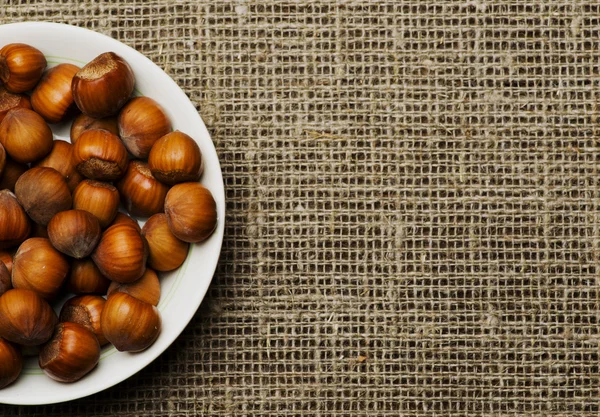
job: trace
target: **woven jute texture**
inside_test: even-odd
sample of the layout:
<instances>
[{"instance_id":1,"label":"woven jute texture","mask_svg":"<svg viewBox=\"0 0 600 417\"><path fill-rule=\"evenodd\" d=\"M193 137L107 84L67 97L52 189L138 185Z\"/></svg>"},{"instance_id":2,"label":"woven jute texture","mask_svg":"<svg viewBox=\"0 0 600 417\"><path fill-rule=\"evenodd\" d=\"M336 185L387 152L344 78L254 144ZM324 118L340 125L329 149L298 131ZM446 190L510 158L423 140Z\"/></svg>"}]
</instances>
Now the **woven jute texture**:
<instances>
[{"instance_id":1,"label":"woven jute texture","mask_svg":"<svg viewBox=\"0 0 600 417\"><path fill-rule=\"evenodd\" d=\"M211 133L221 160L226 189L227 221L221 261L206 299L186 331L159 359L132 378L101 393L69 403L44 407L0 407L1 415L296 416L477 416L597 416L600 409L599 331L600 307L600 149L598 142L600 47L600 2L588 0L225 1L187 2L140 1L81 3L69 0L41 3L32 0L1 5L0 23L33 20L51 20L86 27L109 35L141 51L172 76L194 102Z\"/></svg>"}]
</instances>

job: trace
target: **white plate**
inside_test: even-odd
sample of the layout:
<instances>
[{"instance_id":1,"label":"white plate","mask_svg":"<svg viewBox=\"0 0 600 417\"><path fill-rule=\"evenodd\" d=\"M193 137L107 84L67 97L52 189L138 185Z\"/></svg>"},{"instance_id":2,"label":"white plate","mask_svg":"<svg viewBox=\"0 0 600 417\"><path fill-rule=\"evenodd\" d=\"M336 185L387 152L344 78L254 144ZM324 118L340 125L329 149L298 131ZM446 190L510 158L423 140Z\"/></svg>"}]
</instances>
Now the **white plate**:
<instances>
[{"instance_id":1,"label":"white plate","mask_svg":"<svg viewBox=\"0 0 600 417\"><path fill-rule=\"evenodd\" d=\"M0 46L17 42L29 44L39 49L46 55L49 67L65 62L81 66L103 52L112 51L123 57L131 65L136 77L136 93L153 98L162 105L172 120L174 128L188 134L199 143L205 162L205 170L200 182L212 192L218 206L218 227L208 241L192 245L186 261L177 271L161 275L161 298L158 306L163 320L162 332L155 343L145 351L133 354L119 352L112 346L103 348L99 364L93 371L78 382L67 384L56 382L44 375L37 365L37 358L27 360L22 374L16 382L0 391L0 403L25 405L57 403L80 398L101 391L122 381L139 371L160 355L179 335L194 315L206 293L217 265L223 239L225 202L222 176L217 154L205 125L187 96L166 73L137 51L107 36L81 28L53 23L29 22L0 25ZM69 140L69 125L53 126L55 138Z\"/></svg>"}]
</instances>

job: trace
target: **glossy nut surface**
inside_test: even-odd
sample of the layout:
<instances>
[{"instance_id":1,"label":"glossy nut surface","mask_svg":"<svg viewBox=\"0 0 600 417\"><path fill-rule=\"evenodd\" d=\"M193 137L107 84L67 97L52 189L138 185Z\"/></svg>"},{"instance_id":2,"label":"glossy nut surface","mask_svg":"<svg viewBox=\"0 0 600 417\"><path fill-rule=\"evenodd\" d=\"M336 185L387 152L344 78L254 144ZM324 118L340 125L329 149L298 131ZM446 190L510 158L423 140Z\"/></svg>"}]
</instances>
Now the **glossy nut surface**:
<instances>
[{"instance_id":1,"label":"glossy nut surface","mask_svg":"<svg viewBox=\"0 0 600 417\"><path fill-rule=\"evenodd\" d=\"M141 229L140 225L137 220L126 214L122 212L117 212L117 213L113 221L110 226L118 224L122 224L131 226L132 227L140 233L141 233Z\"/></svg>"},{"instance_id":2,"label":"glossy nut surface","mask_svg":"<svg viewBox=\"0 0 600 417\"><path fill-rule=\"evenodd\" d=\"M203 171L203 158L198 144L188 135L179 131L175 131L164 136L154 143L148 158L148 165L153 175L161 182L172 185L182 182L198 181Z\"/></svg>"},{"instance_id":3,"label":"glossy nut surface","mask_svg":"<svg viewBox=\"0 0 600 417\"><path fill-rule=\"evenodd\" d=\"M73 193L73 208L86 211L94 215L98 220L103 229L107 227L114 219L117 214L120 198L118 190L113 185L109 183L86 179L81 182L76 188Z\"/></svg>"},{"instance_id":4,"label":"glossy nut surface","mask_svg":"<svg viewBox=\"0 0 600 417\"><path fill-rule=\"evenodd\" d=\"M97 218L92 214L83 210L67 210L57 213L50 221L47 228L50 241L55 248L61 252L71 257L78 259L84 258L90 254L96 246L100 238L102 232L100 224Z\"/></svg>"},{"instance_id":5,"label":"glossy nut surface","mask_svg":"<svg viewBox=\"0 0 600 417\"><path fill-rule=\"evenodd\" d=\"M12 289L0 296L0 337L25 346L32 346L39 345L46 342L51 337L55 326L58 321L58 317L48 302L35 292L30 290L20 289Z\"/></svg>"},{"instance_id":6,"label":"glossy nut surface","mask_svg":"<svg viewBox=\"0 0 600 417\"><path fill-rule=\"evenodd\" d=\"M94 118L102 118L116 114L129 98L133 91L135 82L135 78L132 70L128 63L118 55L112 52L108 52L100 55L87 64L75 75L72 85L72 89L76 104L83 113Z\"/></svg>"},{"instance_id":7,"label":"glossy nut surface","mask_svg":"<svg viewBox=\"0 0 600 417\"><path fill-rule=\"evenodd\" d=\"M17 379L21 372L23 367L23 357L18 346L4 339L0 338L0 389L9 385Z\"/></svg>"},{"instance_id":8,"label":"glossy nut surface","mask_svg":"<svg viewBox=\"0 0 600 417\"><path fill-rule=\"evenodd\" d=\"M149 218L142 229L142 235L147 239L149 250L148 265L152 268L161 271L171 271L181 266L187 257L190 245L176 237L169 229L167 219L165 213L158 213Z\"/></svg>"},{"instance_id":9,"label":"glossy nut surface","mask_svg":"<svg viewBox=\"0 0 600 417\"><path fill-rule=\"evenodd\" d=\"M41 116L35 112L26 108L16 108L9 111L0 124L0 142L10 157L15 161L21 163L29 163L37 161L49 154L53 146L53 135L51 129Z\"/></svg>"},{"instance_id":10,"label":"glossy nut surface","mask_svg":"<svg viewBox=\"0 0 600 417\"><path fill-rule=\"evenodd\" d=\"M154 306L139 300L123 292L115 292L109 296L103 310L101 318L101 323L104 334L108 341L111 343L120 351L138 352L148 348L157 338L161 329L161 319L158 309Z\"/></svg>"},{"instance_id":11,"label":"glossy nut surface","mask_svg":"<svg viewBox=\"0 0 600 417\"><path fill-rule=\"evenodd\" d=\"M46 375L60 382L73 382L79 380L93 369L98 363L100 356L100 345L94 334L85 327L77 323L65 322L57 325L51 340L41 349L39 356L39 365Z\"/></svg>"},{"instance_id":12,"label":"glossy nut surface","mask_svg":"<svg viewBox=\"0 0 600 417\"><path fill-rule=\"evenodd\" d=\"M193 243L202 241L208 238L212 233L216 227L217 221L217 210L216 203L210 191L199 183L191 182L177 184L172 187L167 194L165 201L165 211L170 231L178 238L183 241Z\"/></svg>"},{"instance_id":13,"label":"glossy nut surface","mask_svg":"<svg viewBox=\"0 0 600 417\"><path fill-rule=\"evenodd\" d=\"M94 263L90 257L82 259L76 259L72 261L70 270L66 286L67 290L75 294L98 294L102 295L106 294L111 281L103 275Z\"/></svg>"},{"instance_id":14,"label":"glossy nut surface","mask_svg":"<svg viewBox=\"0 0 600 417\"><path fill-rule=\"evenodd\" d=\"M78 323L94 333L98 340L101 346L108 343L103 334L100 321L101 314L106 301L102 296L96 295L79 295L71 298L67 300L61 309L59 317L59 322L69 322Z\"/></svg>"},{"instance_id":15,"label":"glossy nut surface","mask_svg":"<svg viewBox=\"0 0 600 417\"><path fill-rule=\"evenodd\" d=\"M54 248L48 239L36 237L28 239L20 245L14 257L13 263L12 280L12 284L14 288L33 290L46 299L51 300L57 295L68 274L70 265L68 259L64 255Z\"/></svg>"},{"instance_id":16,"label":"glossy nut surface","mask_svg":"<svg viewBox=\"0 0 600 417\"><path fill-rule=\"evenodd\" d=\"M129 152L137 158L143 159L147 158L153 145L157 140L171 131L171 122L164 110L156 101L148 97L135 97L128 102L118 115L119 134Z\"/></svg>"},{"instance_id":17,"label":"glossy nut surface","mask_svg":"<svg viewBox=\"0 0 600 417\"><path fill-rule=\"evenodd\" d=\"M33 109L39 114L49 123L58 123L63 120L73 105L73 96L71 88L71 83L75 74L80 68L72 64L62 63L46 71L41 80L37 85L31 96L31 104Z\"/></svg>"},{"instance_id":18,"label":"glossy nut surface","mask_svg":"<svg viewBox=\"0 0 600 417\"><path fill-rule=\"evenodd\" d=\"M29 45L21 43L13 43L6 45L0 49L0 80L8 91L15 93L22 93L31 90L38 83L47 64L46 58L41 51Z\"/></svg>"},{"instance_id":19,"label":"glossy nut surface","mask_svg":"<svg viewBox=\"0 0 600 417\"><path fill-rule=\"evenodd\" d=\"M73 147L73 162L80 173L90 179L105 181L111 181L122 177L126 170L128 163L128 158L127 151L119 138L115 135L106 130L100 129L93 129L83 132Z\"/></svg>"},{"instance_id":20,"label":"glossy nut surface","mask_svg":"<svg viewBox=\"0 0 600 417\"><path fill-rule=\"evenodd\" d=\"M15 185L15 194L19 202L33 221L45 227L52 217L59 212L70 209L72 205L72 199L70 190L65 179L59 172L52 168L42 167L34 167L25 172L18 180Z\"/></svg>"},{"instance_id":21,"label":"glossy nut surface","mask_svg":"<svg viewBox=\"0 0 600 417\"><path fill-rule=\"evenodd\" d=\"M136 298L141 301L157 306L159 302L161 293L160 284L158 276L154 270L147 268L141 278L131 283L124 283L112 282L107 293L108 296L115 292L124 292Z\"/></svg>"},{"instance_id":22,"label":"glossy nut surface","mask_svg":"<svg viewBox=\"0 0 600 417\"><path fill-rule=\"evenodd\" d=\"M27 238L31 230L30 221L26 213L13 193L8 190L0 190L0 249L10 248L20 244Z\"/></svg>"},{"instance_id":23,"label":"glossy nut surface","mask_svg":"<svg viewBox=\"0 0 600 417\"><path fill-rule=\"evenodd\" d=\"M145 217L164 211L164 203L169 187L156 179L152 174L146 162L136 160L129 163L126 173L116 184L118 190L123 204L125 208L131 215Z\"/></svg>"},{"instance_id":24,"label":"glossy nut surface","mask_svg":"<svg viewBox=\"0 0 600 417\"><path fill-rule=\"evenodd\" d=\"M145 240L136 229L128 225L119 224L110 227L104 231L100 241L91 256L94 262L102 274L111 280L123 283L133 282L142 276L146 268L146 263L148 251Z\"/></svg>"}]
</instances>

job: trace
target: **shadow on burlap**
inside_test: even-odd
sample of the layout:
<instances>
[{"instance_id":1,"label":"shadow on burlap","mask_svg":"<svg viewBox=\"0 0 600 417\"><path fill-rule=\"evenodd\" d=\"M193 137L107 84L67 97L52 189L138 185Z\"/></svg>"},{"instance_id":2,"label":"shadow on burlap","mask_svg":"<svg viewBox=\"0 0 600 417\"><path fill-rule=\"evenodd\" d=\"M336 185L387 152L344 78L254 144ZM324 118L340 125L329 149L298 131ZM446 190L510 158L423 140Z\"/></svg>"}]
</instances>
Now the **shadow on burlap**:
<instances>
[{"instance_id":1,"label":"shadow on burlap","mask_svg":"<svg viewBox=\"0 0 600 417\"><path fill-rule=\"evenodd\" d=\"M168 351L142 372L113 388L79 401L45 407L0 407L0 415L70 415L367 415L412 416L459 415L596 416L600 406L600 372L598 361L600 207L598 115L600 8L597 1L448 0L366 1L109 2L99 5L66 0L44 4L12 2L0 8L0 23L30 20L49 20L83 26L112 36L141 51L170 74L194 102L211 132L221 160L227 195L227 223L220 265L206 299L192 323Z\"/></svg>"}]
</instances>

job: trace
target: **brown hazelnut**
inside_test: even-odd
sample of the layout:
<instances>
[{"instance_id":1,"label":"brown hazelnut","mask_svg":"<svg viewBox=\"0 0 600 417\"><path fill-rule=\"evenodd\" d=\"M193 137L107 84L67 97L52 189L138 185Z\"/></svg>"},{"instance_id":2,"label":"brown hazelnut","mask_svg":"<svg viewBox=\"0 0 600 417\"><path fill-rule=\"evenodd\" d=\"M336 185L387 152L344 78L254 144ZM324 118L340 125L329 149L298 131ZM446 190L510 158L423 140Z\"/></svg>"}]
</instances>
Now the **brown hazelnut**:
<instances>
[{"instance_id":1,"label":"brown hazelnut","mask_svg":"<svg viewBox=\"0 0 600 417\"><path fill-rule=\"evenodd\" d=\"M190 245L174 236L168 226L168 222L164 213L158 213L149 218L142 229L142 235L147 239L149 250L148 265L153 268L159 271L168 271L173 270L181 266L187 257Z\"/></svg>"},{"instance_id":2,"label":"brown hazelnut","mask_svg":"<svg viewBox=\"0 0 600 417\"><path fill-rule=\"evenodd\" d=\"M104 229L111 223L116 216L119 204L119 194L117 189L111 184L87 179L81 182L73 192L73 207L76 209L84 210L94 215L100 223L100 226Z\"/></svg>"},{"instance_id":3,"label":"brown hazelnut","mask_svg":"<svg viewBox=\"0 0 600 417\"><path fill-rule=\"evenodd\" d=\"M164 210L164 203L169 187L155 179L146 162L136 160L130 162L124 176L115 184L121 197L121 201L128 212L135 216L148 217Z\"/></svg>"},{"instance_id":4,"label":"brown hazelnut","mask_svg":"<svg viewBox=\"0 0 600 417\"><path fill-rule=\"evenodd\" d=\"M54 248L48 239L42 238L29 238L20 245L14 257L12 276L12 286L15 288L32 290L36 292L46 299L52 300L58 293L67 276L70 267L68 259L61 253Z\"/></svg>"},{"instance_id":5,"label":"brown hazelnut","mask_svg":"<svg viewBox=\"0 0 600 417\"><path fill-rule=\"evenodd\" d=\"M73 147L72 158L77 170L86 177L91 179L103 181L111 181L122 177L126 170L128 162L128 157L127 152L120 139L115 135L103 129L93 129L83 132Z\"/></svg>"},{"instance_id":6,"label":"brown hazelnut","mask_svg":"<svg viewBox=\"0 0 600 417\"><path fill-rule=\"evenodd\" d=\"M117 212L117 213L114 220L113 221L110 226L118 224L123 224L128 225L132 227L138 231L138 233L141 233L141 228L137 220L126 214L122 212Z\"/></svg>"},{"instance_id":7,"label":"brown hazelnut","mask_svg":"<svg viewBox=\"0 0 600 417\"><path fill-rule=\"evenodd\" d=\"M101 316L101 324L105 337L120 351L138 352L148 348L157 338L161 329L161 319L157 307L139 300L132 296L123 292L115 292L108 297Z\"/></svg>"},{"instance_id":8,"label":"brown hazelnut","mask_svg":"<svg viewBox=\"0 0 600 417\"><path fill-rule=\"evenodd\" d=\"M75 294L106 294L111 281L104 277L90 257L78 260L78 259L73 260L71 266L70 273L67 279L67 290Z\"/></svg>"},{"instance_id":9,"label":"brown hazelnut","mask_svg":"<svg viewBox=\"0 0 600 417\"><path fill-rule=\"evenodd\" d=\"M58 317L48 302L35 292L30 290L22 289L12 289L0 296L0 337L15 343L26 346L33 346L42 344L49 340L52 335L54 327L58 321Z\"/></svg>"},{"instance_id":10,"label":"brown hazelnut","mask_svg":"<svg viewBox=\"0 0 600 417\"><path fill-rule=\"evenodd\" d=\"M146 263L148 251L146 241L135 228L124 224L118 224L110 227L104 231L100 241L91 256L94 262L102 274L111 280L123 283L133 282L142 276L146 268Z\"/></svg>"},{"instance_id":11,"label":"brown hazelnut","mask_svg":"<svg viewBox=\"0 0 600 417\"><path fill-rule=\"evenodd\" d=\"M101 314L106 301L102 296L96 295L82 295L73 297L66 301L61 310L59 317L59 322L70 322L77 323L87 328L95 334L101 346L108 343L103 334L100 321Z\"/></svg>"},{"instance_id":12,"label":"brown hazelnut","mask_svg":"<svg viewBox=\"0 0 600 417\"><path fill-rule=\"evenodd\" d=\"M28 167L26 164L19 163L14 161L9 157L7 155L4 168L0 177L0 190L6 189L14 193L14 187L18 179L23 173L27 171Z\"/></svg>"},{"instance_id":13,"label":"brown hazelnut","mask_svg":"<svg viewBox=\"0 0 600 417\"><path fill-rule=\"evenodd\" d=\"M130 97L134 89L135 79L132 69L124 59L111 51L100 55L86 65L75 75L72 85L73 94L76 104L83 113L94 118L102 118L116 114Z\"/></svg>"},{"instance_id":14,"label":"brown hazelnut","mask_svg":"<svg viewBox=\"0 0 600 417\"><path fill-rule=\"evenodd\" d=\"M153 175L161 182L172 185L182 182L198 181L203 171L203 161L201 152L197 143L189 136L179 131L175 131L167 134L154 143L148 158L148 164Z\"/></svg>"},{"instance_id":15,"label":"brown hazelnut","mask_svg":"<svg viewBox=\"0 0 600 417\"><path fill-rule=\"evenodd\" d=\"M73 258L80 259L90 255L97 244L100 238L102 231L97 218L92 214L83 210L67 210L57 213L50 221L47 228L49 239L53 246L61 252Z\"/></svg>"},{"instance_id":16,"label":"brown hazelnut","mask_svg":"<svg viewBox=\"0 0 600 417\"><path fill-rule=\"evenodd\" d=\"M115 292L124 292L144 302L157 306L160 299L161 290L160 289L160 284L158 276L154 270L147 268L141 278L131 283L124 283L112 282L107 293L108 296Z\"/></svg>"},{"instance_id":17,"label":"brown hazelnut","mask_svg":"<svg viewBox=\"0 0 600 417\"><path fill-rule=\"evenodd\" d=\"M12 275L13 257L12 251L10 252L6 250L0 250L0 262L3 262L7 269L10 275L11 273Z\"/></svg>"},{"instance_id":18,"label":"brown hazelnut","mask_svg":"<svg viewBox=\"0 0 600 417\"><path fill-rule=\"evenodd\" d=\"M100 345L95 335L85 327L79 324L70 322L64 322L57 325L51 340L45 344L40 352L39 361L40 368L51 378L60 382L73 382L80 379L91 371L98 363L100 356Z\"/></svg>"},{"instance_id":19,"label":"brown hazelnut","mask_svg":"<svg viewBox=\"0 0 600 417\"><path fill-rule=\"evenodd\" d=\"M0 338L0 389L6 387L16 380L20 374L23 367L23 357L18 347L9 341Z\"/></svg>"},{"instance_id":20,"label":"brown hazelnut","mask_svg":"<svg viewBox=\"0 0 600 417\"><path fill-rule=\"evenodd\" d=\"M210 191L199 183L195 182L179 183L172 187L167 194L165 201L165 212L169 228L174 235L181 240L192 243L203 241L209 237L216 227L217 221L217 208L216 203Z\"/></svg>"},{"instance_id":21,"label":"brown hazelnut","mask_svg":"<svg viewBox=\"0 0 600 417\"><path fill-rule=\"evenodd\" d=\"M22 93L30 90L38 83L47 64L45 57L41 51L29 45L21 43L14 43L3 46L0 50L0 80L8 91L15 93Z\"/></svg>"},{"instance_id":22,"label":"brown hazelnut","mask_svg":"<svg viewBox=\"0 0 600 417\"><path fill-rule=\"evenodd\" d=\"M73 96L71 88L71 83L75 74L80 69L76 66L71 64L64 63L56 66L45 72L41 80L33 92L31 98L31 104L34 110L44 118L49 123L57 123L63 120L73 105Z\"/></svg>"},{"instance_id":23,"label":"brown hazelnut","mask_svg":"<svg viewBox=\"0 0 600 417\"><path fill-rule=\"evenodd\" d=\"M52 217L58 212L70 209L72 205L72 200L70 191L65 179L59 172L52 168L42 167L35 167L30 169L20 177L15 185L15 194L19 202L34 222L46 226Z\"/></svg>"},{"instance_id":24,"label":"brown hazelnut","mask_svg":"<svg viewBox=\"0 0 600 417\"><path fill-rule=\"evenodd\" d=\"M128 151L137 158L143 159L147 158L153 145L157 140L171 131L171 122L162 107L155 101L148 97L135 97L128 102L123 108L119 114L118 121L120 135Z\"/></svg>"},{"instance_id":25,"label":"brown hazelnut","mask_svg":"<svg viewBox=\"0 0 600 417\"><path fill-rule=\"evenodd\" d=\"M30 222L28 217L22 207L13 193L7 190L0 190L0 249L10 248L18 245L26 239L30 232Z\"/></svg>"},{"instance_id":26,"label":"brown hazelnut","mask_svg":"<svg viewBox=\"0 0 600 417\"><path fill-rule=\"evenodd\" d=\"M53 146L53 138L52 131L42 117L35 112L25 108L14 108L8 112L0 124L0 143L13 160L20 163L27 163L34 162L41 159L51 151Z\"/></svg>"}]
</instances>

